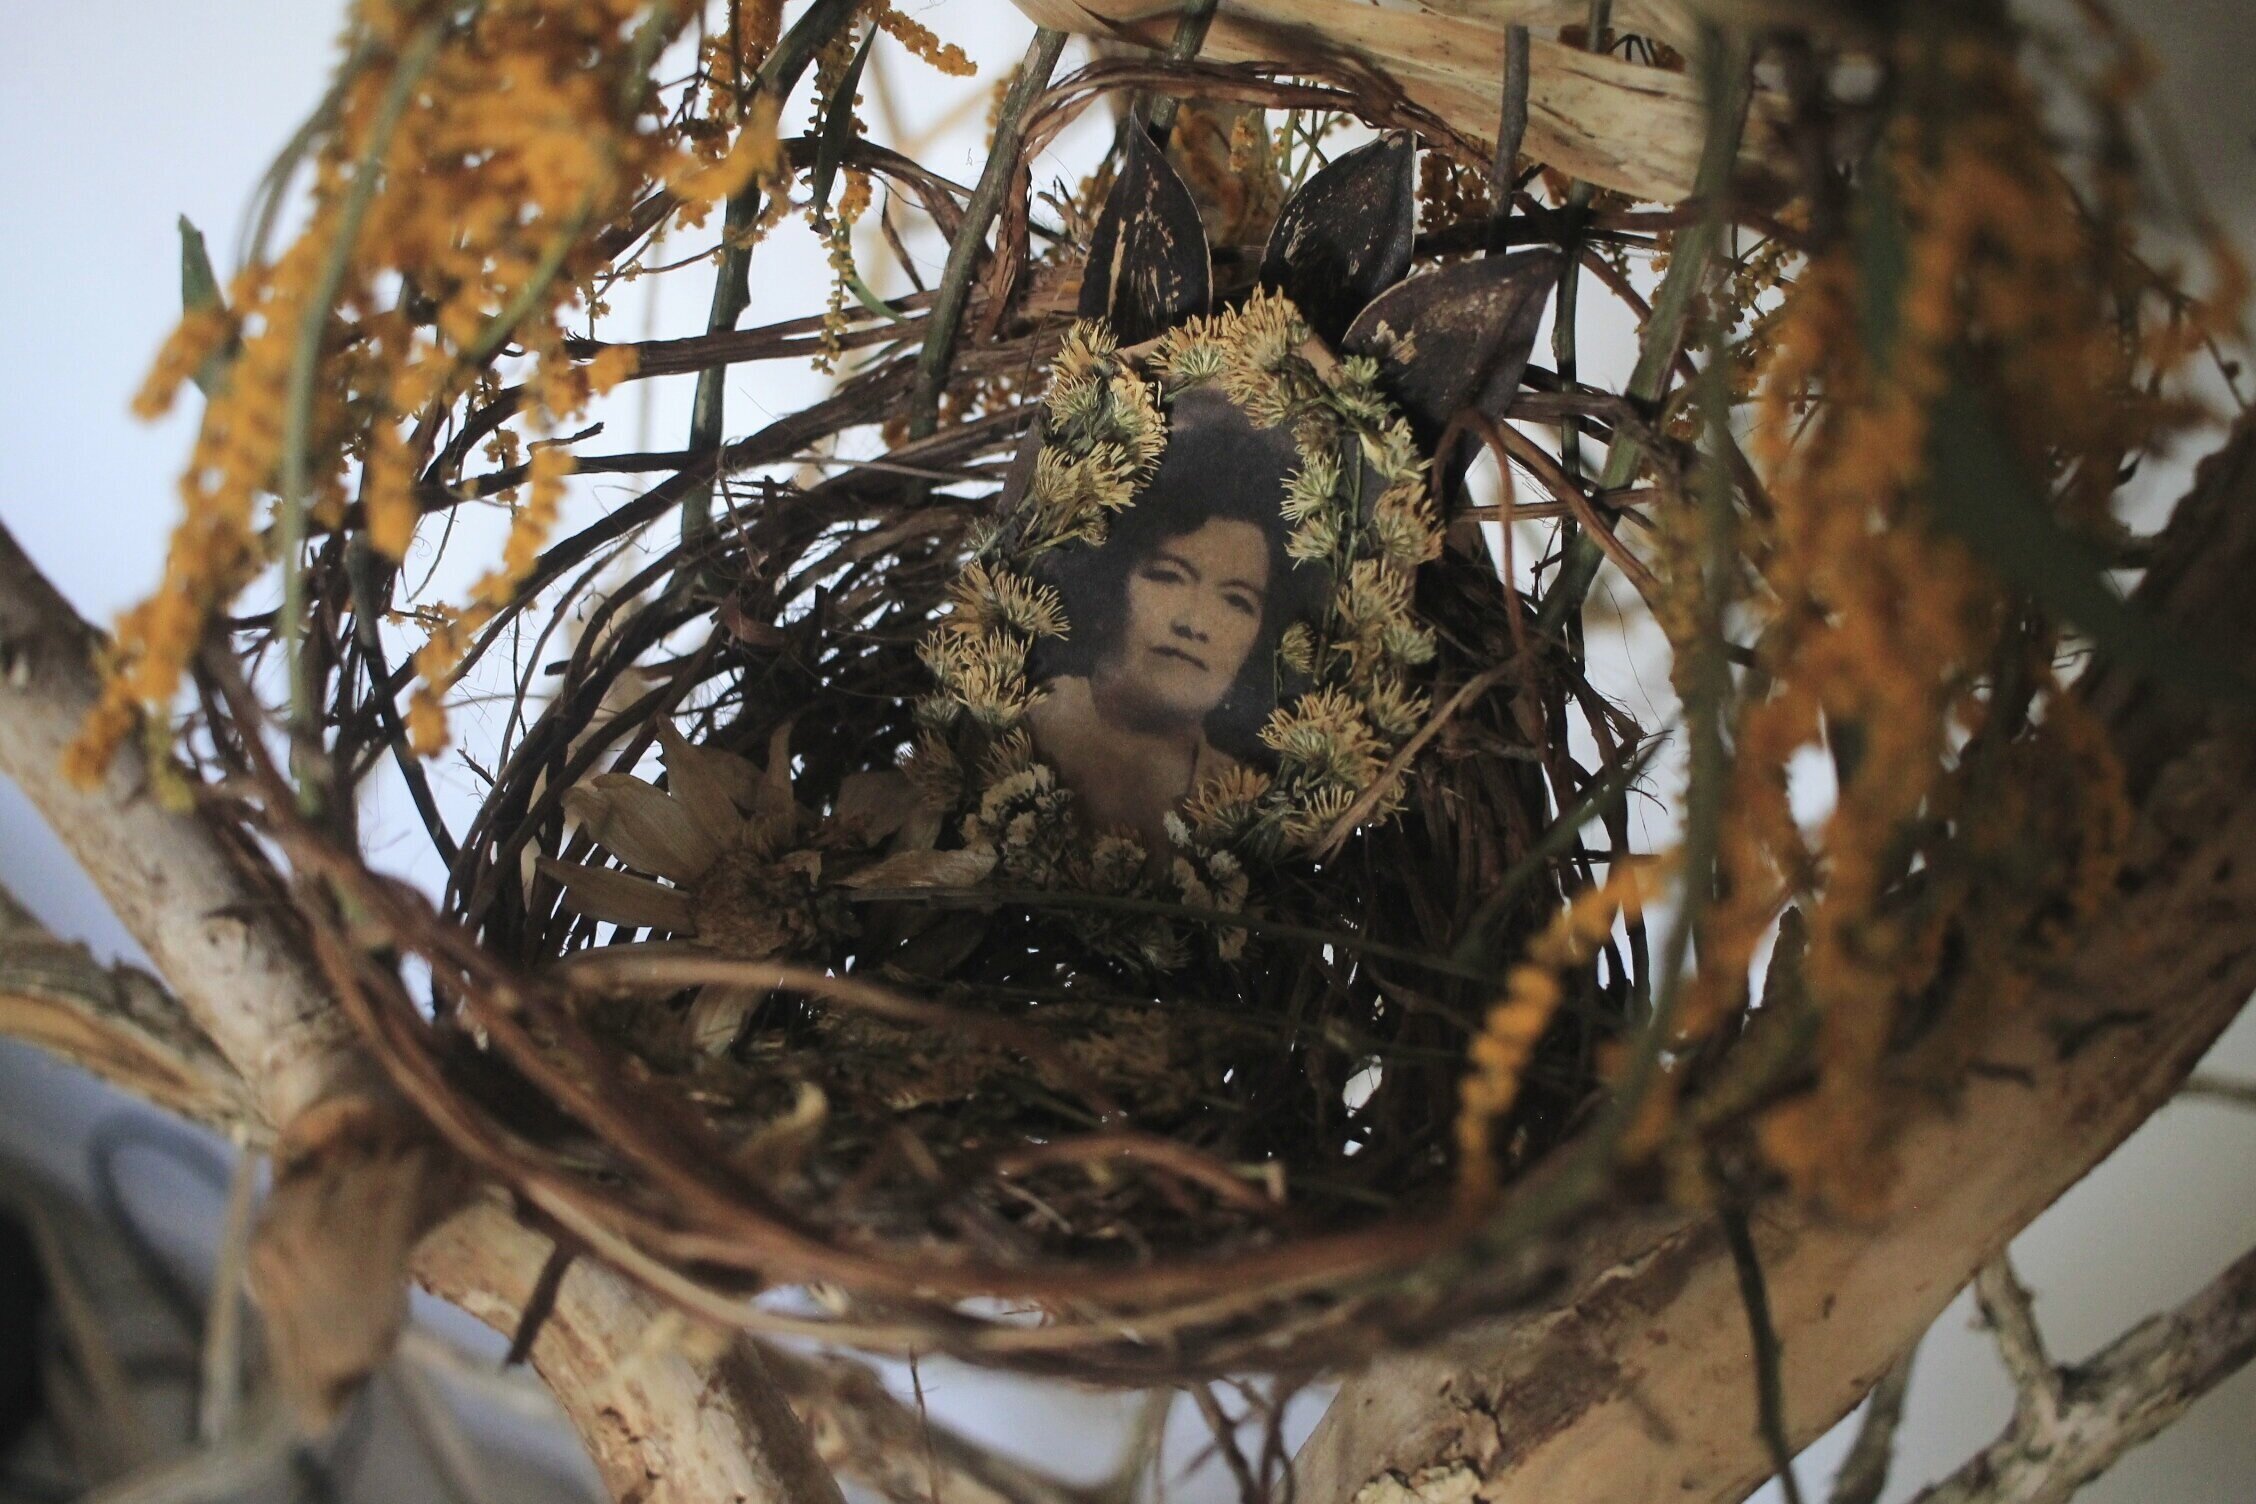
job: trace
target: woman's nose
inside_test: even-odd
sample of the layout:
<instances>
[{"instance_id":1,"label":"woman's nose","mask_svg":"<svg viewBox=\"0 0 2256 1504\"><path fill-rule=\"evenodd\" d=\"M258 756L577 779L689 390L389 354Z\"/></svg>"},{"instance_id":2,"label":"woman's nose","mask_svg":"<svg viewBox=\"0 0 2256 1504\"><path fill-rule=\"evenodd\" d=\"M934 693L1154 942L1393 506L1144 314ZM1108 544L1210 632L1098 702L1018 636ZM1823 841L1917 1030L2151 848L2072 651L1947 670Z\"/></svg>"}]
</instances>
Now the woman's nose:
<instances>
[{"instance_id":1,"label":"woman's nose","mask_svg":"<svg viewBox=\"0 0 2256 1504\"><path fill-rule=\"evenodd\" d=\"M1207 631L1187 618L1179 618L1172 625L1173 634L1184 639L1205 644L1209 639Z\"/></svg>"}]
</instances>

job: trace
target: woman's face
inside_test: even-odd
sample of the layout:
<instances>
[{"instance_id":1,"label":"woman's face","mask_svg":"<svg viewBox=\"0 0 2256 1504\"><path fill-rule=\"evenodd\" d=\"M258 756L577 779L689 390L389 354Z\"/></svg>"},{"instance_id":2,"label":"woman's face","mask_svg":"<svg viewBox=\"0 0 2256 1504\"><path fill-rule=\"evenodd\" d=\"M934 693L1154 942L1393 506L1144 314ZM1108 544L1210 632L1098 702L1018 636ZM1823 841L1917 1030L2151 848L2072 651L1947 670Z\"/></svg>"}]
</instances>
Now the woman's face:
<instances>
[{"instance_id":1,"label":"woman's face","mask_svg":"<svg viewBox=\"0 0 2256 1504\"><path fill-rule=\"evenodd\" d=\"M1123 640L1115 646L1099 673L1145 711L1172 719L1200 721L1227 696L1260 632L1270 583L1268 542L1260 527L1248 521L1215 519L1188 533L1164 540L1129 574Z\"/></svg>"}]
</instances>

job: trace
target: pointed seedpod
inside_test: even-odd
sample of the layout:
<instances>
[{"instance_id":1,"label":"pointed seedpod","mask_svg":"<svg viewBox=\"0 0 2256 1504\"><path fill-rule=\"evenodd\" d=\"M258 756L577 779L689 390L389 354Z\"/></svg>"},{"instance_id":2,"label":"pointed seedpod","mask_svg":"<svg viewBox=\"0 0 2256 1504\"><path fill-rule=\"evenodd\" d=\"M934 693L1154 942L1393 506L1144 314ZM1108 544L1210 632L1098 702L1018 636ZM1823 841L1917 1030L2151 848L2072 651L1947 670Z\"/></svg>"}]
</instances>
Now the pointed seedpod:
<instances>
[{"instance_id":1,"label":"pointed seedpod","mask_svg":"<svg viewBox=\"0 0 2256 1504\"><path fill-rule=\"evenodd\" d=\"M1499 417L1518 388L1551 290L1560 274L1561 258L1555 250L1539 249L1461 263L1413 277L1379 296L1354 321L1340 346L1346 354L1376 356L1387 393L1404 409L1421 444L1430 449L1455 413L1470 407Z\"/></svg>"},{"instance_id":2,"label":"pointed seedpod","mask_svg":"<svg viewBox=\"0 0 2256 1504\"><path fill-rule=\"evenodd\" d=\"M1261 283L1290 297L1313 330L1335 348L1364 305L1402 278L1412 262L1416 219L1416 151L1409 133L1397 132L1344 155L1314 175L1282 208L1268 242L1259 275Z\"/></svg>"},{"instance_id":3,"label":"pointed seedpod","mask_svg":"<svg viewBox=\"0 0 2256 1504\"><path fill-rule=\"evenodd\" d=\"M1186 318L1206 312L1211 298L1211 273L1207 241L1197 204L1175 170L1141 130L1129 132L1121 175L1108 195L1094 232L1077 310L1083 317L1108 319L1121 345L1134 345L1155 337Z\"/></svg>"}]
</instances>

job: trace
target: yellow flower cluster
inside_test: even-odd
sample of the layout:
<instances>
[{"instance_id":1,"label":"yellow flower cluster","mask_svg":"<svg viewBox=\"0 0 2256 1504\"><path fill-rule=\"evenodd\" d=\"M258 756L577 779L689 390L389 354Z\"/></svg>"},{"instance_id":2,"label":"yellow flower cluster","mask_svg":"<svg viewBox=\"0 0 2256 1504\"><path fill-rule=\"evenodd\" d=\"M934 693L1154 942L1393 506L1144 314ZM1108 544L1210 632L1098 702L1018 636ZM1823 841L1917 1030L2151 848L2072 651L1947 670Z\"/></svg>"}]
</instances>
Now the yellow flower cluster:
<instances>
[{"instance_id":1,"label":"yellow flower cluster","mask_svg":"<svg viewBox=\"0 0 2256 1504\"><path fill-rule=\"evenodd\" d=\"M1618 863L1603 882L1582 891L1556 913L1507 974L1505 995L1492 1005L1469 1053L1471 1069L1462 1083L1456 1129L1459 1205L1475 1209L1494 1196L1500 1175L1493 1130L1518 1098L1533 1052L1568 996L1566 974L1588 963L1612 931L1618 916L1639 917L1644 886L1652 881L1651 864Z\"/></svg>"},{"instance_id":2,"label":"yellow flower cluster","mask_svg":"<svg viewBox=\"0 0 2256 1504\"><path fill-rule=\"evenodd\" d=\"M694 9L639 0L493 0L465 10L394 0L362 0L353 13L353 54L306 147L311 209L296 239L269 259L259 247L229 288L225 306L191 312L166 344L135 407L145 415L163 411L183 380L220 365L182 486L183 509L158 592L119 621L105 696L71 755L75 775L96 778L138 717L164 741L171 700L214 615L260 572L278 562L281 541L347 525L347 495L355 495L370 544L397 560L428 510L451 503L419 482L450 408L489 382L496 358L525 361L519 421L536 438L578 416L590 398L633 373L629 351L579 363L565 352L566 321L608 263L596 237L660 185L673 189L683 221L699 221L712 201L780 168L772 100L742 108L749 75L773 43L779 5L740 0L725 47L708 53L707 114L661 113L650 70ZM470 636L525 580L564 499L569 454L536 446L500 564L416 656L426 681L414 712L417 743L428 751L444 740L439 699ZM266 527L268 500L293 489L304 527Z\"/></svg>"},{"instance_id":3,"label":"yellow flower cluster","mask_svg":"<svg viewBox=\"0 0 2256 1504\"><path fill-rule=\"evenodd\" d=\"M1762 384L1753 446L1775 505L1748 542L1764 585L1758 655L1765 695L1740 707L1720 840L1718 898L1705 918L1682 1026L1695 1038L1744 1005L1748 963L1784 902L1797 896L1809 921L1806 986L1821 1014L1815 1090L1774 1107L1758 1126L1765 1152L1804 1187L1848 1208L1877 1205L1890 1174L1882 1146L1894 1099L1884 1068L1907 1004L1931 983L1956 937L1958 966L2009 972L2002 959L2026 939L1952 904L1979 888L1961 869L1996 868L2003 834L1989 817L2012 800L2009 757L1976 757L2006 663L2036 688L2037 723L2018 736L2058 742L2076 729L2050 671L2055 627L2024 640L2027 607L1955 523L1952 508L2011 502L1945 493L1934 472L1934 416L1942 403L1976 403L2066 532L2101 532L2124 459L2160 444L2186 414L2152 393L2186 344L2181 333L2127 340L2120 316L2149 284L2117 223L2077 202L2034 95L2006 49L1962 41L1945 48L1930 83L1945 109L1897 120L1861 227L1810 258L1776 312L1758 323ZM1836 808L1808 839L1787 807L1787 764L1817 745L1829 749L1839 776ZM2082 756L2088 787L2054 792L2105 829L2119 804L2104 757ZM2112 844L2096 835L2070 884L2086 904L2111 880ZM1897 892L1913 867L1923 867L1928 900L1906 906ZM1900 274L1873 247L1900 244ZM1691 618L1664 610L1679 637Z\"/></svg>"}]
</instances>

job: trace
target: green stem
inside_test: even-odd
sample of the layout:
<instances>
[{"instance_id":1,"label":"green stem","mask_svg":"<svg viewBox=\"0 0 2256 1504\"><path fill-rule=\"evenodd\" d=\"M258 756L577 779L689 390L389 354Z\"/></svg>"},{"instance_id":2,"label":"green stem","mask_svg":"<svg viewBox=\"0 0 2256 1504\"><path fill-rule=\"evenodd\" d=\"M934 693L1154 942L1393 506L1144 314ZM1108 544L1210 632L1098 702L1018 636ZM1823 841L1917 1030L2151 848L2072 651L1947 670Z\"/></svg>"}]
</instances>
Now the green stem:
<instances>
[{"instance_id":1,"label":"green stem","mask_svg":"<svg viewBox=\"0 0 2256 1504\"><path fill-rule=\"evenodd\" d=\"M750 301L751 235L764 205L764 185L756 180L727 200L720 253L706 331L710 335L733 331ZM779 106L819 50L854 15L858 0L817 0L778 42L756 75L745 105L773 95ZM688 449L693 456L714 453L721 447L725 425L725 382L729 368L726 362L700 370L694 394ZM710 528L716 476L708 476L691 487L680 501L680 534L685 544L697 540Z\"/></svg>"},{"instance_id":2,"label":"green stem","mask_svg":"<svg viewBox=\"0 0 2256 1504\"><path fill-rule=\"evenodd\" d=\"M1623 393L1634 402L1648 405L1660 399L1679 353L1695 297L1707 280L1725 225L1721 209L1738 157L1751 91L1752 46L1743 35L1726 40L1710 106L1708 129L1695 179L1694 196L1708 207L1697 222L1678 231L1669 266L1654 295L1639 356ZM1604 558L1598 545L1579 532L1569 540L1560 571L1537 611L1538 632L1556 635L1569 614L1579 608ZM1617 432L1601 472L1598 489L1611 490L1628 484L1636 472L1641 450L1634 440Z\"/></svg>"},{"instance_id":3,"label":"green stem","mask_svg":"<svg viewBox=\"0 0 2256 1504\"><path fill-rule=\"evenodd\" d=\"M333 236L300 320L284 397L276 535L284 588L280 625L293 735L302 740L316 735L314 698L302 656L307 587L302 558L310 483L309 455L315 387L322 338L339 295L391 141L415 91L431 65L448 29L443 20L432 20L418 30L399 59L375 117L338 216ZM301 801L313 800L311 785L301 785Z\"/></svg>"},{"instance_id":4,"label":"green stem","mask_svg":"<svg viewBox=\"0 0 2256 1504\"><path fill-rule=\"evenodd\" d=\"M1047 85L1066 39L1065 32L1039 27L1001 105L990 155L964 213L961 226L951 245L928 319L926 339L919 356L910 403L908 435L912 440L930 436L937 428L939 399L946 385L955 344L973 276L988 231L1015 176L1024 117L1034 97Z\"/></svg>"}]
</instances>

